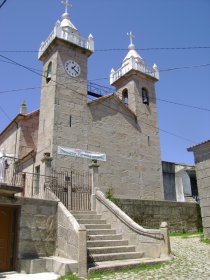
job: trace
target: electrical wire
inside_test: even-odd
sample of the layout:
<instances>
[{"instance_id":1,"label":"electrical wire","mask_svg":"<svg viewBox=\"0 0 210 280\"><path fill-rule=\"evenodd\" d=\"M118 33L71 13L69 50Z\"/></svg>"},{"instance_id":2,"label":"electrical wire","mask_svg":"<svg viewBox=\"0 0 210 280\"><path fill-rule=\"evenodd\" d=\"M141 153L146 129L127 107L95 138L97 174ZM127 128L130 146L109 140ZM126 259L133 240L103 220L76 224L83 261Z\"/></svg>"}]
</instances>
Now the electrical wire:
<instances>
[{"instance_id":1,"label":"electrical wire","mask_svg":"<svg viewBox=\"0 0 210 280\"><path fill-rule=\"evenodd\" d=\"M0 5L0 8L4 7L3 6L7 1L8 0L4 0Z\"/></svg>"},{"instance_id":2,"label":"electrical wire","mask_svg":"<svg viewBox=\"0 0 210 280\"><path fill-rule=\"evenodd\" d=\"M176 102L171 100L164 99L158 98L154 98L150 97L151 100L156 100L167 103L180 106L186 107L188 108L200 110L210 112L210 109L208 108L201 107L188 104ZM57 85L49 85L47 86L31 87L15 89L8 90L2 91L0 91L0 94L9 93L11 93L21 91L25 91L34 90L38 89L52 87ZM110 91L107 91L107 93L113 92L112 89L107 87L104 87L103 85L103 88L111 89ZM97 84L94 84L98 87L101 87L101 85ZM113 91L116 93L122 93L118 91L117 91Z\"/></svg>"},{"instance_id":3,"label":"electrical wire","mask_svg":"<svg viewBox=\"0 0 210 280\"><path fill-rule=\"evenodd\" d=\"M186 69L195 68L206 67L210 66L210 63L206 63L208 64L193 65L187 66L176 67L165 69L160 69L159 72L165 72L177 70Z\"/></svg>"},{"instance_id":4,"label":"electrical wire","mask_svg":"<svg viewBox=\"0 0 210 280\"><path fill-rule=\"evenodd\" d=\"M42 77L46 78L47 77L29 68L24 65L17 62L5 56L1 55L0 56L7 60L14 63L15 64L33 73ZM149 124L142 122L147 125L155 128L159 131L161 131L167 133L176 137L184 140L189 141L192 143L196 143L195 141L185 138L179 135L177 135L169 131L167 131L158 127L152 126L154 125ZM58 85L62 85L61 86L71 90L73 92L82 96L82 97L86 96L85 97L87 96L77 91L67 87L60 83L59 83L56 81L50 80L53 82ZM131 117L130 115L126 114L121 112L121 113L130 117ZM113 108L106 106L104 107L107 107L113 110ZM104 105L104 103L100 103L103 105ZM116 110L114 110L118 112L120 111ZM133 120L133 117L132 118Z\"/></svg>"},{"instance_id":5,"label":"electrical wire","mask_svg":"<svg viewBox=\"0 0 210 280\"><path fill-rule=\"evenodd\" d=\"M200 107L187 104L180 103L163 99L157 98L155 99L157 100L169 103L176 105L183 106L195 109L197 109L206 111L210 111L210 109L206 108L202 108ZM99 85L101 84L92 83L92 81L100 80L105 79L107 80L109 78L97 78L99 79L95 79L89 80L90 84L88 84L94 88L100 87L98 88L102 89L101 88L108 90L104 93L109 93L114 91L113 88L105 86ZM160 70L161 71L169 71L173 70L190 68L197 67L201 67L210 66L210 64L205 64L203 65L198 65L190 66L178 67ZM0 91L0 93L6 93L19 91L30 90L39 89L43 87L30 87L28 88L14 89L10 90ZM9 63L14 65L19 66L16 62L6 61L4 60L3 62ZM41 70L33 68L27 66L27 69L42 72ZM75 81L75 80L73 81L77 83L81 83L81 82L80 78L79 81ZM49 87L47 86L42 86L45 87ZM50 86L54 86L56 85L52 85ZM2 61L1 59L0 61Z\"/></svg>"},{"instance_id":6,"label":"electrical wire","mask_svg":"<svg viewBox=\"0 0 210 280\"><path fill-rule=\"evenodd\" d=\"M140 48L136 48L137 51L154 51L171 50L191 50L206 49L210 49L210 46L188 46L186 47L154 47ZM40 51L38 50L0 50L0 53L37 53ZM125 48L108 48L106 49L96 49L93 51L97 52L101 52L118 51L126 51L129 49Z\"/></svg>"},{"instance_id":7,"label":"electrical wire","mask_svg":"<svg viewBox=\"0 0 210 280\"><path fill-rule=\"evenodd\" d=\"M168 72L178 70L189 69L196 68L209 67L210 65L210 63L205 63L207 64L190 65L177 67L168 68L164 69L159 69L159 72ZM17 66L21 66L18 63L10 61L0 60L0 62L2 62L15 65ZM102 77L102 78L91 79L90 82L100 80L107 80L110 78L106 77ZM28 66L24 66L24 68L26 67L31 70L41 72L42 74L42 70L34 68ZM5 57L1 55L0 55L0 56ZM79 80L78 83L80 83ZM53 76L53 73L52 74Z\"/></svg>"},{"instance_id":8,"label":"electrical wire","mask_svg":"<svg viewBox=\"0 0 210 280\"><path fill-rule=\"evenodd\" d=\"M2 112L6 117L9 121L13 121L12 120L3 108L0 106L0 109Z\"/></svg>"}]
</instances>

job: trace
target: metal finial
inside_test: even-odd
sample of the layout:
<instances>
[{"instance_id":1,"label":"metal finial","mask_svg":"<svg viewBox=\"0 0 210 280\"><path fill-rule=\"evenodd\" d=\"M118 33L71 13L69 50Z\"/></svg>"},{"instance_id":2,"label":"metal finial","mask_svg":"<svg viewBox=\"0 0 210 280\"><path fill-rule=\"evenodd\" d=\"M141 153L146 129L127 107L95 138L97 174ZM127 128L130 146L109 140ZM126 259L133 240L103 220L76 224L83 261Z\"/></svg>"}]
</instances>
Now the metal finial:
<instances>
[{"instance_id":1,"label":"metal finial","mask_svg":"<svg viewBox=\"0 0 210 280\"><path fill-rule=\"evenodd\" d=\"M71 8L72 6L73 5L69 4L69 0L62 0L61 3L65 5L65 13L68 13L68 9L69 5Z\"/></svg>"},{"instance_id":2,"label":"metal finial","mask_svg":"<svg viewBox=\"0 0 210 280\"><path fill-rule=\"evenodd\" d=\"M130 40L130 45L133 45L133 38L135 38L135 37L132 32L128 32L127 35L129 36Z\"/></svg>"}]
</instances>

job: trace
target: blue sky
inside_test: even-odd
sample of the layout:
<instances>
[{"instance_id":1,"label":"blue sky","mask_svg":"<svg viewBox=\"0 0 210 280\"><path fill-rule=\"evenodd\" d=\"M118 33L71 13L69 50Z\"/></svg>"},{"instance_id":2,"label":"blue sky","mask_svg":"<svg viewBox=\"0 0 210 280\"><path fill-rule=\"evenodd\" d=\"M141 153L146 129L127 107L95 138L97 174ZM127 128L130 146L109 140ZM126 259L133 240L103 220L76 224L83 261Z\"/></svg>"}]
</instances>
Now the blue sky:
<instances>
[{"instance_id":1,"label":"blue sky","mask_svg":"<svg viewBox=\"0 0 210 280\"><path fill-rule=\"evenodd\" d=\"M209 30L210 22L210 0L88 0L71 0L73 6L70 10L71 20L83 36L88 36L91 32L94 37L96 51L89 60L89 80L93 80L98 84L109 86L109 74L112 67L118 68L127 52L126 50L110 51L99 51L110 49L126 49L129 43L126 33L132 31L135 36L134 42L137 47L142 49L179 47L210 46ZM194 109L169 103L165 101L171 101L203 108L210 109L210 66L168 71L161 71L160 80L156 85L159 127L163 130L190 140L185 140L160 131L162 160L186 163L193 163L193 155L185 150L194 143L199 143L210 138L209 124L210 120L210 111ZM41 42L46 39L64 10L64 6L57 0L8 0L0 10L0 54L27 66L41 70L43 65L37 58L37 51ZM23 100L26 100L29 112L39 107L41 77L13 64L5 63L6 59L0 57L0 132L15 117ZM171 68L195 65L201 65L210 63L210 48L202 49L168 50L139 50L140 54L148 65L157 64L159 69L163 70ZM15 89L23 89L33 87L37 89L11 92L3 92Z\"/></svg>"}]
</instances>

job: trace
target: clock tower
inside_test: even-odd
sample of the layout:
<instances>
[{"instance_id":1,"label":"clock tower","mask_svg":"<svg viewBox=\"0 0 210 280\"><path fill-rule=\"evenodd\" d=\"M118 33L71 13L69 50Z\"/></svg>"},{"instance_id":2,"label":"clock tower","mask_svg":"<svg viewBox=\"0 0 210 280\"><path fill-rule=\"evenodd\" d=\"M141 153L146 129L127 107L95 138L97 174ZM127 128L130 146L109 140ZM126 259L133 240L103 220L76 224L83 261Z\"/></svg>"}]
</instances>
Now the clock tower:
<instances>
[{"instance_id":1,"label":"clock tower","mask_svg":"<svg viewBox=\"0 0 210 280\"><path fill-rule=\"evenodd\" d=\"M77 159L68 157L68 163L63 156L57 154L57 147L60 145L74 148L87 149L87 126L85 122L87 119L87 63L88 57L94 52L94 45L93 38L91 34L86 38L82 37L77 29L71 21L68 11L68 0L64 0L65 10L60 20L57 21L54 28L46 40L42 42L39 51L38 57L43 63L42 92L41 91L40 114L36 164L42 171L42 164L41 160L44 153L49 153L53 159L52 164L56 169L75 168L82 167L83 164Z\"/></svg>"}]
</instances>

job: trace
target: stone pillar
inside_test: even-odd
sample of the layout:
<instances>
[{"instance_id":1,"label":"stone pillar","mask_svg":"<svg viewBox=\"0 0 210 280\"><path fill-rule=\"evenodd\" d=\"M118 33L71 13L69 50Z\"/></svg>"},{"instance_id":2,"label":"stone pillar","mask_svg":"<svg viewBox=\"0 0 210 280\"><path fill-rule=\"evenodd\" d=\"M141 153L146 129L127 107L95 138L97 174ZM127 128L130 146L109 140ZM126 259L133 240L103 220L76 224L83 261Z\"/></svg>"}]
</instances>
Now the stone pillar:
<instances>
[{"instance_id":1,"label":"stone pillar","mask_svg":"<svg viewBox=\"0 0 210 280\"><path fill-rule=\"evenodd\" d=\"M98 170L99 166L97 162L97 160L92 160L91 165L90 163L89 167L91 171L92 180L91 185L92 183L91 198L91 210L94 211L96 210L96 197L95 195L96 191L99 187L99 183Z\"/></svg>"},{"instance_id":2,"label":"stone pillar","mask_svg":"<svg viewBox=\"0 0 210 280\"><path fill-rule=\"evenodd\" d=\"M161 251L161 256L169 256L171 251L170 244L169 233L168 226L167 222L162 222L160 226L160 230L163 235L164 238L162 242Z\"/></svg>"},{"instance_id":3,"label":"stone pillar","mask_svg":"<svg viewBox=\"0 0 210 280\"><path fill-rule=\"evenodd\" d=\"M44 193L45 195L44 188L44 184L48 181L50 180L51 172L51 163L53 159L50 155L51 154L47 152L43 154L43 158L41 160L43 164L42 163L41 174L40 182L41 180L40 189L40 193L41 197L45 198L44 197Z\"/></svg>"},{"instance_id":4,"label":"stone pillar","mask_svg":"<svg viewBox=\"0 0 210 280\"><path fill-rule=\"evenodd\" d=\"M80 225L79 231L79 235L78 242L79 242L78 247L78 276L82 278L87 278L87 238L86 229L84 225Z\"/></svg>"}]
</instances>

